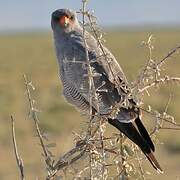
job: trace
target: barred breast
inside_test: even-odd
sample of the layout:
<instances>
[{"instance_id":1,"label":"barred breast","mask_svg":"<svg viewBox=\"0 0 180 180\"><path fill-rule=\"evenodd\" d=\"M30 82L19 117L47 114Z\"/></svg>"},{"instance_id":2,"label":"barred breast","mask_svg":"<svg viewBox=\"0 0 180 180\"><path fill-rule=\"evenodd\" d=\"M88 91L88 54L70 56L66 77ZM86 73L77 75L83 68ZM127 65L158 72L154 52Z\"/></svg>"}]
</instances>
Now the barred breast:
<instances>
[{"instance_id":1,"label":"barred breast","mask_svg":"<svg viewBox=\"0 0 180 180\"><path fill-rule=\"evenodd\" d=\"M65 72L64 67L65 66L61 66L60 69L60 76L63 86L63 94L66 100L71 104L78 108L81 112L86 113L88 112L90 107L89 108L89 104L86 100L80 93L77 89L77 88L73 86L73 84L69 81L67 80L73 76L73 73L71 73L66 70Z\"/></svg>"}]
</instances>

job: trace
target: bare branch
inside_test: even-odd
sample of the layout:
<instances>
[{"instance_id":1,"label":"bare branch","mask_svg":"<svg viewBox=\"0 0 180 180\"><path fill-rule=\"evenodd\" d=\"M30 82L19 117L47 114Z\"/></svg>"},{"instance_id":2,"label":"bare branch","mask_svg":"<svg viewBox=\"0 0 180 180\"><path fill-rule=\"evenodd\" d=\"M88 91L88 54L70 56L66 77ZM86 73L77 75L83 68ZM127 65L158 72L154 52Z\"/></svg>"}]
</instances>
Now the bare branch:
<instances>
[{"instance_id":1,"label":"bare branch","mask_svg":"<svg viewBox=\"0 0 180 180\"><path fill-rule=\"evenodd\" d=\"M121 137L120 142L120 147L121 161L122 170L121 174L122 178L119 179L124 180L128 180L129 179L128 176L128 172L126 168L126 162L127 158L125 154L124 153L124 145L123 138L124 136L121 132L120 134L120 139Z\"/></svg>"},{"instance_id":2,"label":"bare branch","mask_svg":"<svg viewBox=\"0 0 180 180\"><path fill-rule=\"evenodd\" d=\"M145 176L144 170L142 166L142 162L138 154L138 150L140 150L136 148L138 147L134 147L134 149L137 161L138 161L139 170L141 175L141 178L144 180L146 179Z\"/></svg>"},{"instance_id":3,"label":"bare branch","mask_svg":"<svg viewBox=\"0 0 180 180\"><path fill-rule=\"evenodd\" d=\"M90 108L89 106L89 115L90 119L88 133L91 138L92 130L92 121L91 123L92 115L92 97L93 93L96 95L95 91L93 90L95 90L93 84L94 86L94 82L93 80L91 64L90 64L88 52L85 34L86 33L85 30L85 20L86 6L87 0L82 0L82 10L83 26L83 38L85 49L86 56L86 60L88 67L87 69L88 73L89 90L88 94L89 104ZM91 150L89 156L90 162L89 160L90 172L90 180L92 177L92 155Z\"/></svg>"},{"instance_id":4,"label":"bare branch","mask_svg":"<svg viewBox=\"0 0 180 180\"><path fill-rule=\"evenodd\" d=\"M166 130L168 129L171 130L180 130L180 128L172 127L161 127L160 129L164 130L162 129Z\"/></svg>"},{"instance_id":5,"label":"bare branch","mask_svg":"<svg viewBox=\"0 0 180 180\"><path fill-rule=\"evenodd\" d=\"M42 148L43 154L44 159L48 169L49 169L50 172L49 173L51 174L52 165L53 161L49 154L45 144L43 140L43 136L41 132L39 127L39 123L37 122L39 122L36 108L34 106L33 100L31 96L31 92L29 86L31 83L32 82L28 82L26 75L23 76L26 89L28 99L30 108L30 113L32 114L32 118L34 122L36 130L39 140L40 144Z\"/></svg>"},{"instance_id":6,"label":"bare branch","mask_svg":"<svg viewBox=\"0 0 180 180\"><path fill-rule=\"evenodd\" d=\"M180 128L180 124L177 123L169 120L165 118L160 116L161 117L157 117L160 119L164 120L164 121L176 126L179 126ZM140 108L141 110L147 113L153 115L151 116L156 116L156 113L151 111L149 111L141 107Z\"/></svg>"},{"instance_id":7,"label":"bare branch","mask_svg":"<svg viewBox=\"0 0 180 180\"><path fill-rule=\"evenodd\" d=\"M15 124L13 116L11 116L12 133L13 147L16 160L20 173L21 180L25 180L24 171L24 166L23 161L20 155L19 156L16 140L15 129L14 124Z\"/></svg>"},{"instance_id":8,"label":"bare branch","mask_svg":"<svg viewBox=\"0 0 180 180\"><path fill-rule=\"evenodd\" d=\"M166 76L164 77L159 79L148 84L144 87L141 89L139 89L139 92L142 93L144 91L148 90L148 89L158 85L160 84L173 82L174 83L180 84L180 78L178 77L172 77Z\"/></svg>"},{"instance_id":9,"label":"bare branch","mask_svg":"<svg viewBox=\"0 0 180 180\"><path fill-rule=\"evenodd\" d=\"M168 58L172 57L173 54L177 53L180 48L180 46L177 46L177 47L173 49L161 60L157 63L157 66L159 66L165 62Z\"/></svg>"}]
</instances>

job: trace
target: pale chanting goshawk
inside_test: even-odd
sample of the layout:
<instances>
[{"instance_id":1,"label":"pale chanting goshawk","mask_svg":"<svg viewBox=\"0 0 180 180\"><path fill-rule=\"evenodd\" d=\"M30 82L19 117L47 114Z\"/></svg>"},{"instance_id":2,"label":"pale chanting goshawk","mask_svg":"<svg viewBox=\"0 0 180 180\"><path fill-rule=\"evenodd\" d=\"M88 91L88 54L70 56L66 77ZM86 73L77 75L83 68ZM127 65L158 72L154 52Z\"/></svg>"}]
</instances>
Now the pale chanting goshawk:
<instances>
[{"instance_id":1,"label":"pale chanting goshawk","mask_svg":"<svg viewBox=\"0 0 180 180\"><path fill-rule=\"evenodd\" d=\"M91 105L93 113L103 114L107 114L111 111L113 106L122 100L123 97L126 92L123 88L117 88L114 79L124 86L128 86L128 83L124 74L120 66L117 62L115 58L106 47L103 47L106 55L111 61L110 66L103 54L102 50L98 44L96 39L86 31L85 33L86 47L84 42L83 29L79 23L75 12L68 9L59 9L52 13L51 25L53 32L54 40L59 67L61 80L63 85L63 93L67 101L82 111L88 113ZM132 97L128 102L132 105L129 108L121 107L115 117L107 117L108 122L122 132L140 148L146 156L154 168L161 173L163 172L159 164L153 154L155 148L148 133L140 119L140 110L134 105L136 105ZM93 77L93 81L98 99L98 106L97 101L93 100L91 104L89 101L89 77L87 76L88 72L87 59L89 60L93 74L98 74L98 76ZM86 57L88 52L88 58Z\"/></svg>"}]
</instances>

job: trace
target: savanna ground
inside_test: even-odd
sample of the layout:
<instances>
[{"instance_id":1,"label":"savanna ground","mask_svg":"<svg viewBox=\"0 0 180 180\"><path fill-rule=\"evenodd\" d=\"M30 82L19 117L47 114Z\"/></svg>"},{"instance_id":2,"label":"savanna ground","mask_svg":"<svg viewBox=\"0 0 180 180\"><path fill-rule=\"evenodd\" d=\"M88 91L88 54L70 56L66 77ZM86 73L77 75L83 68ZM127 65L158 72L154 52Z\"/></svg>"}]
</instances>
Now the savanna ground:
<instances>
[{"instance_id":1,"label":"savanna ground","mask_svg":"<svg viewBox=\"0 0 180 180\"><path fill-rule=\"evenodd\" d=\"M28 115L28 106L23 79L24 72L32 81L36 88L34 95L36 100L36 106L42 111L39 115L40 119L40 123L43 130L49 133L50 139L58 145L54 150L55 155L63 153L73 145L73 131L80 132L85 126L87 119L79 114L73 107L66 103L64 99L61 95L61 85L58 78L58 70L53 45L51 33L23 33L25 34L7 35L1 35L0 38L0 130L0 180L10 180L19 179L19 174L16 164L12 146L11 132L10 115L14 115L17 134L18 148L23 158L25 167L25 173L28 179L34 179L37 177L43 179L45 171L40 149L33 126L33 124ZM106 44L114 54L121 65L130 81L134 80L138 74L139 70L148 59L148 50L141 46L141 42L147 39L150 34L154 34L155 38L155 48L153 51L153 57L159 59L166 55L170 49L180 44L180 32L177 28L172 30L140 31L126 32L128 31L107 31L105 38L107 40ZM167 180L180 178L180 131L170 130L161 130L158 135L159 142L156 146L156 155L165 172L164 175L157 175L148 162L144 163L148 171L153 172L149 179L160 179ZM174 115L176 120L180 123L180 115L179 111L180 103L180 92L178 86L170 84L164 88L163 87L152 92L151 96L145 99L145 103L151 104L153 108L158 110L163 111L168 100L169 94L172 93L173 97L168 109L168 113ZM170 59L165 67L167 72L173 76L179 75L180 69L180 55L176 55L176 58ZM153 117L147 115L144 119L145 124L149 124L153 123ZM107 128L111 132L118 132L113 128Z\"/></svg>"}]
</instances>

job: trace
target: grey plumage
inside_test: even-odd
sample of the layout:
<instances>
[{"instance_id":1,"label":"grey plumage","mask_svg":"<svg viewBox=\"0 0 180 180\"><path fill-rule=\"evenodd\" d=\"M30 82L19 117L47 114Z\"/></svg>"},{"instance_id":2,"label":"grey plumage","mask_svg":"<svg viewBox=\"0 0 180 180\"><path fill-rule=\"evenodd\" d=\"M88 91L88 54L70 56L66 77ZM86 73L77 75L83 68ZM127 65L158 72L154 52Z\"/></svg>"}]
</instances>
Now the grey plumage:
<instances>
[{"instance_id":1,"label":"grey plumage","mask_svg":"<svg viewBox=\"0 0 180 180\"><path fill-rule=\"evenodd\" d=\"M59 64L60 72L60 76L63 83L64 89L63 93L67 100L69 102L79 108L82 109L80 105L84 103L86 106L88 101L89 86L87 74L86 59L85 49L82 35L83 31L81 27L77 24L70 32L66 33L62 31L54 32L55 45ZM111 59L112 63L111 67L114 73L114 77L111 73L107 63L102 55L102 53L95 39L90 35L86 31L86 40L88 47L88 54L94 74L95 72L101 76L94 77L95 87L97 89L99 89L98 96L100 112L102 114L106 114L110 111L112 106L117 102L120 101L121 97L118 93L113 83L113 78L118 76L123 82L128 83L125 76L119 65L112 54L104 46L104 49L109 59ZM73 92L79 93L79 100L75 99ZM56 26L52 21L52 26L59 29L59 26ZM97 104L93 104L93 108L97 109ZM127 116L126 120L131 120L131 118ZM99 91L104 90L108 92L101 92ZM84 109L90 109L88 107ZM58 13L57 11L53 14Z\"/></svg>"},{"instance_id":2,"label":"grey plumage","mask_svg":"<svg viewBox=\"0 0 180 180\"><path fill-rule=\"evenodd\" d=\"M73 11L66 9L60 9L53 12L51 23L53 31L55 46L60 71L60 75L63 85L63 93L68 102L74 105L83 112L88 112L90 107L89 100L89 84L88 71L86 61L86 51L83 36L83 29L79 24L76 15ZM108 60L110 63L110 67L102 52L102 51L94 37L87 32L85 34L88 56L93 73L97 75L93 77L94 84L98 98L98 104L93 98L92 107L94 113L99 110L98 114L109 114L111 111L113 106L122 101L128 92L128 82L121 68L114 57L106 47L103 47ZM130 108L121 107L118 113L113 117L108 117L108 122L117 128L127 136L140 147L151 163L158 171L162 171L160 167L152 153L154 150L154 146L145 128L140 120L140 110L136 108L133 99L128 99L131 106ZM117 84L121 85L117 88Z\"/></svg>"}]
</instances>

